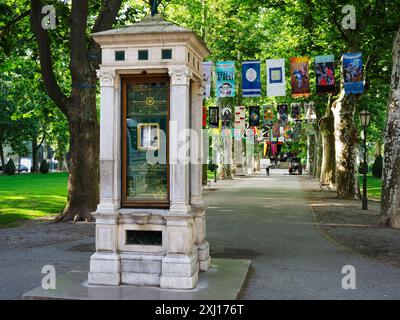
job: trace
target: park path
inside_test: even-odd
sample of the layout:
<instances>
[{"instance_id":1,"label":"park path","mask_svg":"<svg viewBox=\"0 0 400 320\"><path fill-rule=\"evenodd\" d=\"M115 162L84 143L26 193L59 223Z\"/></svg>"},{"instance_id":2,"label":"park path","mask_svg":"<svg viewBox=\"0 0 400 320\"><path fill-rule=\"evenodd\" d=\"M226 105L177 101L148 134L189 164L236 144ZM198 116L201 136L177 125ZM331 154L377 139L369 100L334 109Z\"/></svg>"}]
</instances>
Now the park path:
<instances>
[{"instance_id":1,"label":"park path","mask_svg":"<svg viewBox=\"0 0 400 320\"><path fill-rule=\"evenodd\" d=\"M215 191L208 191L204 194L207 205L207 238L210 243L212 256L223 258L248 258L253 260L253 269L242 298L249 299L400 299L400 269L360 257L326 240L320 233L301 189L301 179L307 178L285 175L283 171L273 170L270 177L259 175L218 182ZM57 268L57 275L70 271L80 265L87 264L90 256L94 251L94 224L71 225L28 224L17 228L0 229L0 299L17 299L25 292L39 286L43 277L41 270L44 265L51 264ZM341 270L344 265L353 265L356 269L356 290L343 290L341 286L342 277Z\"/></svg>"},{"instance_id":2,"label":"park path","mask_svg":"<svg viewBox=\"0 0 400 320\"><path fill-rule=\"evenodd\" d=\"M321 235L301 189L301 180L307 177L290 176L279 170L273 170L271 176L257 175L235 179L231 182L222 182L219 190L206 192L207 212L207 236L214 257L239 258L253 258L253 271L243 295L243 299L400 299L400 269L361 257L328 241ZM344 276L341 272L344 265L353 265L356 270L356 290L343 290L341 283Z\"/></svg>"}]
</instances>

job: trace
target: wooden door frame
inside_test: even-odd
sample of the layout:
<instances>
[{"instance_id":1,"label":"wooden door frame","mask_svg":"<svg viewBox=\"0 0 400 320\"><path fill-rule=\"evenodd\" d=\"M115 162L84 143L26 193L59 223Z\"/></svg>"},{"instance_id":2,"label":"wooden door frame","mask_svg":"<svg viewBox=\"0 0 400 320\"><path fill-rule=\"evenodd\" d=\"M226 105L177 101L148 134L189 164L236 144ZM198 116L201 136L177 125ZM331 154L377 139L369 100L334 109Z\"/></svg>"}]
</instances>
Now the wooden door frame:
<instances>
[{"instance_id":1,"label":"wooden door frame","mask_svg":"<svg viewBox=\"0 0 400 320\"><path fill-rule=\"evenodd\" d=\"M122 86L122 96L121 128L122 126L121 135L121 203L121 208L155 208L166 209L170 207L170 176L169 153L169 131L170 109L170 77L166 74L149 74L143 75L131 75L121 76ZM145 84L153 82L165 82L167 89L167 105L166 134L166 155L167 177L167 200L127 200L126 179L127 181L127 165L126 161L127 155L127 141L126 137L127 131L126 125L127 109L127 84Z\"/></svg>"}]
</instances>

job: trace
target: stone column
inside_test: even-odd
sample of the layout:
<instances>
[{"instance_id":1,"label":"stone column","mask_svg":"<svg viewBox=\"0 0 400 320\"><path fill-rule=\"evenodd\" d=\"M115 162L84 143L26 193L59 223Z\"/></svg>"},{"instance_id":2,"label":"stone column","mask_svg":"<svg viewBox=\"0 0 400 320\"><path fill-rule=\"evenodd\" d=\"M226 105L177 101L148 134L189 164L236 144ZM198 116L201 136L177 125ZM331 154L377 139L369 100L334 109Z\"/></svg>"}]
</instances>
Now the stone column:
<instances>
[{"instance_id":1,"label":"stone column","mask_svg":"<svg viewBox=\"0 0 400 320\"><path fill-rule=\"evenodd\" d=\"M202 151L203 143L202 139L206 138L208 143L208 134L205 138L202 134L202 104L204 88L202 82L198 81L192 86L192 94L191 129L192 127L191 136L191 204L194 215L195 223L195 243L198 247L199 263L200 271L206 271L209 269L211 260L209 253L209 243L205 240L206 236L206 223L204 203L202 195Z\"/></svg>"},{"instance_id":2,"label":"stone column","mask_svg":"<svg viewBox=\"0 0 400 320\"><path fill-rule=\"evenodd\" d=\"M100 202L95 213L96 223L96 253L91 256L90 265L90 270L88 280L89 284L104 285L120 285L120 257L117 251L117 226L119 203L119 194L117 181L118 159L116 145L119 140L118 135L118 118L117 114L118 100L118 89L116 86L116 76L114 70L106 70L100 69L97 73L100 80L101 92L100 131Z\"/></svg>"},{"instance_id":3,"label":"stone column","mask_svg":"<svg viewBox=\"0 0 400 320\"><path fill-rule=\"evenodd\" d=\"M195 287L198 281L198 270L199 268L197 247L194 243L194 217L191 211L190 201L189 197L190 179L189 161L190 157L188 148L190 144L189 135L190 124L189 120L190 104L190 81L192 77L192 72L185 66L172 66L169 68L170 82L170 123L169 138L170 184L170 209L168 213L163 216L166 221L167 229L167 254L162 261L162 273L160 279L160 284L161 288L177 289L190 289Z\"/></svg>"}]
</instances>

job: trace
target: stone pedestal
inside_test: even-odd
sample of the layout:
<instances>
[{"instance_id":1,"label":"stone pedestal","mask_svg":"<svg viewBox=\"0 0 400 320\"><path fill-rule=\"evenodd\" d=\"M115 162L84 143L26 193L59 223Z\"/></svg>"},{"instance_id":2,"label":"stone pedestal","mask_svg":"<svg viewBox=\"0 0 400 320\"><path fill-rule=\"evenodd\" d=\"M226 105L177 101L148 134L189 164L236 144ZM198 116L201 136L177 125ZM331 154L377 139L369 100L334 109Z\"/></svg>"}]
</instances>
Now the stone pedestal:
<instances>
[{"instance_id":1,"label":"stone pedestal","mask_svg":"<svg viewBox=\"0 0 400 320\"><path fill-rule=\"evenodd\" d=\"M202 197L202 106L203 84L202 61L209 55L209 51L201 40L190 30L178 27L156 16L145 19L140 23L122 29L105 31L92 35L95 41L102 46L102 63L98 72L101 90L100 151L100 203L94 215L96 219L96 252L91 257L88 283L95 285L116 286L122 284L150 286L172 289L193 289L197 284L199 271L207 271L210 266L209 244L206 240L206 227L204 203ZM123 185L122 162L127 160L122 157L122 130L127 124L121 122L123 106L121 100L126 99L124 83L125 79L145 81L156 76L169 79L168 114L168 174L169 178L168 205L153 204L123 206ZM128 238L132 234L139 239L138 243L129 243ZM151 244L139 241L144 234L152 240Z\"/></svg>"}]
</instances>

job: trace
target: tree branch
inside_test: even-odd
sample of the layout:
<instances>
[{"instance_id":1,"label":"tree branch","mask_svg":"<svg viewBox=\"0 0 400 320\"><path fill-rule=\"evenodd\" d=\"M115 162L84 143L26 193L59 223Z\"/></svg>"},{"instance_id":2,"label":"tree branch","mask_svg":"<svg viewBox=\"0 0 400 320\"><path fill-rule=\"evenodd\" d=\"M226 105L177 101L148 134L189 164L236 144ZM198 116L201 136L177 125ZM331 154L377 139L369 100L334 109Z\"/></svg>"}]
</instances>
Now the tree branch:
<instances>
[{"instance_id":1,"label":"tree branch","mask_svg":"<svg viewBox=\"0 0 400 320\"><path fill-rule=\"evenodd\" d=\"M93 33L104 31L112 28L113 25L120 9L122 4L122 0L105 0L105 3L102 8L98 15L92 30ZM101 59L100 48L98 44L92 39L90 39L89 53L90 63L93 70L98 69L99 64L101 63Z\"/></svg>"},{"instance_id":2,"label":"tree branch","mask_svg":"<svg viewBox=\"0 0 400 320\"><path fill-rule=\"evenodd\" d=\"M86 78L83 73L87 70L88 61L87 54L88 50L87 45L87 36L86 32L88 11L88 0L73 0L72 3L71 17L70 46L70 60L71 75L73 87L77 86L84 84Z\"/></svg>"},{"instance_id":3,"label":"tree branch","mask_svg":"<svg viewBox=\"0 0 400 320\"><path fill-rule=\"evenodd\" d=\"M57 105L66 116L67 114L67 110L68 98L64 95L59 86L57 82L54 74L51 51L50 48L50 38L47 30L43 29L41 25L41 13L42 5L41 0L31 0L31 7L32 7L30 19L31 21L31 29L35 36L37 41L39 52L41 71L42 76L47 92L49 96Z\"/></svg>"},{"instance_id":4,"label":"tree branch","mask_svg":"<svg viewBox=\"0 0 400 320\"><path fill-rule=\"evenodd\" d=\"M7 23L4 27L0 29L0 38L2 38L12 26L27 16L29 16L31 10L27 10L20 15L16 17L12 20Z\"/></svg>"},{"instance_id":5,"label":"tree branch","mask_svg":"<svg viewBox=\"0 0 400 320\"><path fill-rule=\"evenodd\" d=\"M122 0L106 0L104 5L99 14L95 22L94 26L92 30L93 33L98 32L104 31L112 28L112 26L120 9L122 4Z\"/></svg>"}]
</instances>

